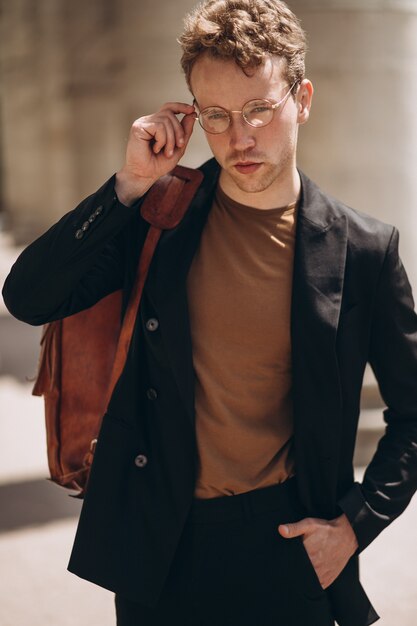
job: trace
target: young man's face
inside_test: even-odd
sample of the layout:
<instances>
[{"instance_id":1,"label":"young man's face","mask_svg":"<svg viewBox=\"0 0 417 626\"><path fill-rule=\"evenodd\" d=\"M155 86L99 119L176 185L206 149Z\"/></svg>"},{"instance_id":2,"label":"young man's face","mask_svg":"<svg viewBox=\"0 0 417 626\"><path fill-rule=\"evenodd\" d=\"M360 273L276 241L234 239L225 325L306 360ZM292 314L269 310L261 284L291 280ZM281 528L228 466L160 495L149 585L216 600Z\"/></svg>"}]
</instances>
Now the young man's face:
<instances>
[{"instance_id":1,"label":"young man's face","mask_svg":"<svg viewBox=\"0 0 417 626\"><path fill-rule=\"evenodd\" d=\"M289 177L294 177L298 124L307 120L311 97L309 81L304 81L299 88L295 87L296 101L290 94L283 104L275 110L272 120L268 125L256 128L247 124L240 113L231 113L232 121L227 130L220 134L205 134L214 156L221 166L223 180L227 179L227 188L235 190L241 199L247 193L259 193L284 184ZM191 74L191 84L198 110L202 112L206 107L219 106L229 111L240 111L248 100L259 99L267 99L276 102L280 101L292 86L285 80L283 70L283 60L278 57L268 57L264 63L248 76L232 61L218 60L204 54L196 61ZM243 166L242 162L255 163L255 166ZM309 101L306 103L306 82Z\"/></svg>"}]
</instances>

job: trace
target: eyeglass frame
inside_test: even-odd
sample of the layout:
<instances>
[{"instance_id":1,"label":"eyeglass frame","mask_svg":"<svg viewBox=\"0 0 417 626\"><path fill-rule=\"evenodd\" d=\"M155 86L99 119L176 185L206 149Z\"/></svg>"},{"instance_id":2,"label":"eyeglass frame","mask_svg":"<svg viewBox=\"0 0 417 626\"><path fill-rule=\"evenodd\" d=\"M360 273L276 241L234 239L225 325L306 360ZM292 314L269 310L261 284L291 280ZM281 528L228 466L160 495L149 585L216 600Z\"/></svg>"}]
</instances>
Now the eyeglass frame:
<instances>
[{"instance_id":1,"label":"eyeglass frame","mask_svg":"<svg viewBox=\"0 0 417 626\"><path fill-rule=\"evenodd\" d=\"M266 102L271 105L272 113L287 100L293 89L300 81L296 80L281 100L275 103L269 99L265 98L252 98L244 104L242 110L228 110L223 107L216 105L205 107L196 117L201 128L206 132L210 134L221 134L229 129L232 120L231 113L240 113L245 123L254 128L262 128L270 124L273 119L273 114L270 121L265 124L257 126L249 122L246 118L243 111L247 104L251 102ZM229 122L227 127L223 131L215 132L206 130L202 125L200 118L202 114L210 108L216 108L221 109L227 113ZM192 102L198 106L195 97Z\"/></svg>"}]
</instances>

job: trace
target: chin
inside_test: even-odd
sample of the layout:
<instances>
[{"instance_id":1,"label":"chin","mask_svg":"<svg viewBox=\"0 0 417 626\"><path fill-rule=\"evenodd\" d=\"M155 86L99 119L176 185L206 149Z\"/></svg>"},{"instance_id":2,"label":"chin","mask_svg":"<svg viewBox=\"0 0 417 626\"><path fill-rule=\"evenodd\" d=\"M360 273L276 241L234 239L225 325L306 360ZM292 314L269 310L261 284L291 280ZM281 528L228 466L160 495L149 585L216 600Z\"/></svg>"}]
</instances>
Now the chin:
<instances>
[{"instance_id":1,"label":"chin","mask_svg":"<svg viewBox=\"0 0 417 626\"><path fill-rule=\"evenodd\" d=\"M269 188L279 176L279 172L273 169L270 169L265 172L256 172L252 175L243 174L239 176L234 173L229 172L230 176L238 188L242 191L248 193L257 193L262 192Z\"/></svg>"},{"instance_id":2,"label":"chin","mask_svg":"<svg viewBox=\"0 0 417 626\"><path fill-rule=\"evenodd\" d=\"M252 182L248 181L242 181L234 179L236 186L242 191L248 193L258 193L263 191L269 187L269 185L262 184L261 182L253 181Z\"/></svg>"}]
</instances>

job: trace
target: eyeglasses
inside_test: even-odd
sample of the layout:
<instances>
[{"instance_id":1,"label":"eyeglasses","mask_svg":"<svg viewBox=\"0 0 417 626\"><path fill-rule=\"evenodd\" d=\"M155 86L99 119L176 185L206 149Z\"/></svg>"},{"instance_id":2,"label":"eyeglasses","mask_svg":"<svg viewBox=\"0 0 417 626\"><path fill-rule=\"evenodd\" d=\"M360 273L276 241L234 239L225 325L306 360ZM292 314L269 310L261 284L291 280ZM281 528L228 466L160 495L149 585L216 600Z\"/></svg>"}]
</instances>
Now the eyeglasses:
<instances>
[{"instance_id":1,"label":"eyeglasses","mask_svg":"<svg viewBox=\"0 0 417 626\"><path fill-rule=\"evenodd\" d=\"M242 110L236 111L230 111L218 106L207 107L197 115L200 126L207 132L213 134L218 134L227 130L231 122L231 113L240 113L247 124L255 128L266 126L272 121L275 110L285 103L297 82L296 80L285 95L280 101L275 103L267 99L254 99L249 101L244 105Z\"/></svg>"}]
</instances>

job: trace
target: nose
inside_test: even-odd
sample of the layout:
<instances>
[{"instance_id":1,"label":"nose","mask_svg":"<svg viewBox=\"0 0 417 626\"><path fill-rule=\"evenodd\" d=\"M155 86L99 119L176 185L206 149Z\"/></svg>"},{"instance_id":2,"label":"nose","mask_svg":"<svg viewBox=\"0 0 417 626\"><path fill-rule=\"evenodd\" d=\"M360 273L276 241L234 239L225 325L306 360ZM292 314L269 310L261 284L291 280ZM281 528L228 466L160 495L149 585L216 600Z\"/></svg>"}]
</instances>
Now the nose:
<instances>
[{"instance_id":1,"label":"nose","mask_svg":"<svg viewBox=\"0 0 417 626\"><path fill-rule=\"evenodd\" d=\"M231 116L231 120L229 128L230 142L230 146L236 151L244 151L253 148L256 144L254 133L256 129L247 124L240 113L235 113L233 112Z\"/></svg>"}]
</instances>

